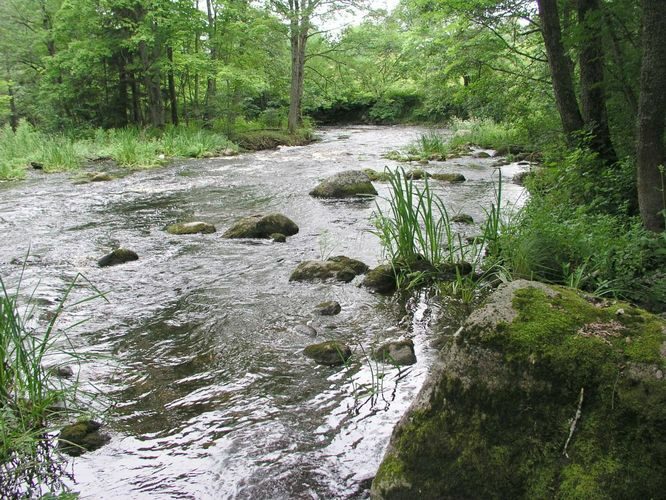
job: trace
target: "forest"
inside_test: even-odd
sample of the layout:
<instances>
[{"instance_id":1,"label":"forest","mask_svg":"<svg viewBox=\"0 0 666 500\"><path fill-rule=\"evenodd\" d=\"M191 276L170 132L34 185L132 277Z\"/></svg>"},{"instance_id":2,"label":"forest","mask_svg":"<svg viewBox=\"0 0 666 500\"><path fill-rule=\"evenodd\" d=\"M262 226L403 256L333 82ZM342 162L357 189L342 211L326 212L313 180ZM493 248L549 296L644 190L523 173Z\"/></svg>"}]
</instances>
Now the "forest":
<instances>
[{"instance_id":1,"label":"forest","mask_svg":"<svg viewBox=\"0 0 666 500\"><path fill-rule=\"evenodd\" d=\"M381 131L422 131L408 144L396 144L380 161L399 167L374 174L373 181L388 181L393 219L377 203L370 233L379 238L399 292L410 293L447 275L452 282L439 287L467 309L500 282L524 279L581 290L604 308L608 301L621 301L664 316L666 301L666 1L655 0L401 0L387 8L365 0L0 0L0 190L30 190L35 176L65 173L77 182L100 164L137 175L173 166L184 157L201 161L240 158L238 177L256 175L243 161L245 153L316 144L321 130L348 140L345 127L372 126ZM511 180L500 177L495 198L484 211L479 235L464 234L475 248L478 266L465 273L453 256L462 257L468 246L454 230L462 219L450 218L441 201L432 198L427 173L417 178L417 169L482 151L515 165L522 160L529 167L520 181L527 195L515 211L502 206L503 186ZM4 276L0 276L4 296L0 301L0 383L0 410L22 405L9 345L20 340L26 326L15 313L19 293L13 298ZM203 194L199 209L192 208L197 191L196 173L178 171L173 184L194 185L189 195L159 204L155 219L178 210L179 222L216 203ZM230 200L248 213L261 203L274 203L273 194L258 194L235 177L229 179L239 196ZM5 417L0 418L0 464L11 471L17 437ZM318 242L322 261L333 244L322 231ZM50 400L38 412L29 407L30 417L42 423ZM137 216L155 207L137 202ZM458 182L448 171L439 180ZM303 180L315 175L303 166ZM108 247L115 238L98 236ZM265 157L256 164L274 168ZM105 192L111 205L117 192ZM13 218L0 213L0 225ZM173 185L160 178L166 191Z\"/></svg>"}]
</instances>

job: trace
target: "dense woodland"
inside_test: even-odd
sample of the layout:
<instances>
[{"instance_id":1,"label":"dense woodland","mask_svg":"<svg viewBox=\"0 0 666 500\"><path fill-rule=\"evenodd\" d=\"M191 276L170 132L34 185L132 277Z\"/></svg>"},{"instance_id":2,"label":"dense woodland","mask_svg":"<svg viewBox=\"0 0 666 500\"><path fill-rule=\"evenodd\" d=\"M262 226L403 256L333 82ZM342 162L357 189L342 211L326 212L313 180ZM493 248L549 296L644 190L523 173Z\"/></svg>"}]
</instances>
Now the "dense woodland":
<instances>
[{"instance_id":1,"label":"dense woodland","mask_svg":"<svg viewBox=\"0 0 666 500\"><path fill-rule=\"evenodd\" d=\"M31 134L44 144L56 141L40 158L56 155L54 170L81 163L81 159L107 149L76 141L108 144L133 134L140 143L189 129L213 142L229 139L243 144L243 135L280 129L296 134L316 123L446 123L467 119L480 132L469 141L509 151L531 152L546 167L527 184L533 196L529 206L504 234L504 258L515 272L557 281L572 280L572 269L581 274L576 280L590 288L602 286L615 291L637 286L635 278L648 281L637 295L659 303L663 296L664 226L664 119L666 108L666 6L661 0L505 0L402 0L392 12L371 9L372 4L349 0L224 0L2 0L0 16L0 120L4 125L0 171L5 178L19 177L32 157L21 150L21 138ZM355 21L342 28L331 29L342 12ZM61 156L66 149L80 158L70 164ZM205 144L187 155L196 156L207 149ZM174 155L180 150L166 147L159 151ZM180 141L193 143L192 134ZM137 142L131 152L146 146Z\"/></svg>"}]
</instances>

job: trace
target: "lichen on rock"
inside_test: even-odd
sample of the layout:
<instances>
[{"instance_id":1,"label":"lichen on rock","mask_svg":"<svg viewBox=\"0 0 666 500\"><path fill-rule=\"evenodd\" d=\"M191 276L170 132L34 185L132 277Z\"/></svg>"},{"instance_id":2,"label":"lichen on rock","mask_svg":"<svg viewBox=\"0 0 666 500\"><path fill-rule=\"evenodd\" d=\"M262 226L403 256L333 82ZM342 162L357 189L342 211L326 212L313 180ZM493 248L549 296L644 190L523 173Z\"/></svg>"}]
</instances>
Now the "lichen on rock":
<instances>
[{"instance_id":1,"label":"lichen on rock","mask_svg":"<svg viewBox=\"0 0 666 500\"><path fill-rule=\"evenodd\" d=\"M459 335L445 345L421 392L394 431L387 453L372 485L373 498L658 498L666 491L666 475L662 474L666 458L666 384L664 377L666 332L663 320L627 304L595 304L574 290L518 280L500 288L484 306L470 316Z\"/></svg>"}]
</instances>

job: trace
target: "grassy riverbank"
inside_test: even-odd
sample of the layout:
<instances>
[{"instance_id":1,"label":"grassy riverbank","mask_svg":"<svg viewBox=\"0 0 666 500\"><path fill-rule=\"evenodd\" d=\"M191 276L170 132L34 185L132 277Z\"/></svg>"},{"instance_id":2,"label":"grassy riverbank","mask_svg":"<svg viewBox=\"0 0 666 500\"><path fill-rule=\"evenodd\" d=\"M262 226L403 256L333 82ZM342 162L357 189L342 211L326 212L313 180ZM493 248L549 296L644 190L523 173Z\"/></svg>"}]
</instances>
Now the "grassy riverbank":
<instances>
[{"instance_id":1,"label":"grassy riverbank","mask_svg":"<svg viewBox=\"0 0 666 500\"><path fill-rule=\"evenodd\" d=\"M134 128L112 129L108 130L98 129L75 134L45 134L24 121L14 131L8 125L0 130L0 180L12 180L24 178L28 168L36 168L48 172L74 171L95 160L108 159L125 168L138 169L158 166L175 157L197 158L236 154L242 149L251 150L268 149L283 145L295 145L311 142L312 130L304 129L293 135L281 130L262 130L238 131L233 134L233 141L221 132L193 126L168 127L163 130Z\"/></svg>"}]
</instances>

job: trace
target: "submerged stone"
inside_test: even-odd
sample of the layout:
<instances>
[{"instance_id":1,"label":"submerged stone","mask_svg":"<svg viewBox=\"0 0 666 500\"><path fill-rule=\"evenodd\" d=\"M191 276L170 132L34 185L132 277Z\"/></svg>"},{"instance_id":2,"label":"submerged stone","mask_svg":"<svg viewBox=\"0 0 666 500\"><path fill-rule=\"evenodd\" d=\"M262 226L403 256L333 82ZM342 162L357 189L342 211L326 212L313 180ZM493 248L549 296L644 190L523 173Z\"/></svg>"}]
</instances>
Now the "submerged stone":
<instances>
[{"instance_id":1,"label":"submerged stone","mask_svg":"<svg viewBox=\"0 0 666 500\"><path fill-rule=\"evenodd\" d=\"M311 191L310 195L314 197L327 198L342 198L353 197L361 195L376 195L377 193L370 179L366 173L362 171L344 171L327 178Z\"/></svg>"},{"instance_id":2,"label":"submerged stone","mask_svg":"<svg viewBox=\"0 0 666 500\"><path fill-rule=\"evenodd\" d=\"M439 181L453 183L458 183L465 182L466 178L462 174L458 173L434 173L429 176L433 179Z\"/></svg>"},{"instance_id":3,"label":"submerged stone","mask_svg":"<svg viewBox=\"0 0 666 500\"><path fill-rule=\"evenodd\" d=\"M321 315L329 316L338 315L341 311L341 305L336 301L325 301L315 306L314 312Z\"/></svg>"},{"instance_id":4,"label":"submerged stone","mask_svg":"<svg viewBox=\"0 0 666 500\"><path fill-rule=\"evenodd\" d=\"M169 234L178 235L203 234L209 234L217 232L215 226L209 223L200 221L194 221L194 222L171 224L165 229Z\"/></svg>"},{"instance_id":5,"label":"submerged stone","mask_svg":"<svg viewBox=\"0 0 666 500\"><path fill-rule=\"evenodd\" d=\"M287 239L286 235L285 235L281 233L273 233L269 236L272 241L280 243L285 243Z\"/></svg>"},{"instance_id":6,"label":"submerged stone","mask_svg":"<svg viewBox=\"0 0 666 500\"><path fill-rule=\"evenodd\" d=\"M459 223L464 224L473 224L474 222L473 217L467 214L461 213L451 217L451 222Z\"/></svg>"},{"instance_id":7,"label":"submerged stone","mask_svg":"<svg viewBox=\"0 0 666 500\"><path fill-rule=\"evenodd\" d=\"M97 263L99 267L107 267L121 264L132 261L135 261L139 259L137 253L132 250L124 248L117 248L110 253L99 259Z\"/></svg>"},{"instance_id":8,"label":"submerged stone","mask_svg":"<svg viewBox=\"0 0 666 500\"><path fill-rule=\"evenodd\" d=\"M285 236L291 236L299 232L299 227L290 219L284 215L279 213L271 213L269 214L259 214L246 217L239 220L230 228L224 233L223 237L231 239L244 238L252 238L267 239L272 238L273 234L279 233Z\"/></svg>"},{"instance_id":9,"label":"submerged stone","mask_svg":"<svg viewBox=\"0 0 666 500\"><path fill-rule=\"evenodd\" d=\"M344 364L351 356L351 350L349 346L337 341L329 341L321 343L315 344L306 347L303 352L306 357L313 359L316 363L329 366L335 366Z\"/></svg>"},{"instance_id":10,"label":"submerged stone","mask_svg":"<svg viewBox=\"0 0 666 500\"><path fill-rule=\"evenodd\" d=\"M468 318L459 335L445 344L420 393L394 431L386 454L372 485L372 498L658 498L666 491L666 475L662 474L666 457L666 382L662 376L666 363L666 322L628 304L611 303L599 305L570 289L521 280L501 286L484 305Z\"/></svg>"},{"instance_id":11,"label":"submerged stone","mask_svg":"<svg viewBox=\"0 0 666 500\"><path fill-rule=\"evenodd\" d=\"M101 447L110 441L110 436L100 432L101 424L93 420L84 420L66 426L61 429L58 439L59 446L64 453L73 456L79 456L87 451L92 451Z\"/></svg>"},{"instance_id":12,"label":"submerged stone","mask_svg":"<svg viewBox=\"0 0 666 500\"><path fill-rule=\"evenodd\" d=\"M405 365L410 365L415 364L417 360L415 354L413 341L410 339L405 340L389 342L382 345L373 351L372 358L375 360L400 366Z\"/></svg>"},{"instance_id":13,"label":"submerged stone","mask_svg":"<svg viewBox=\"0 0 666 500\"><path fill-rule=\"evenodd\" d=\"M104 182L113 180L113 178L110 174L102 172L93 172L89 174L89 180L92 182Z\"/></svg>"},{"instance_id":14,"label":"submerged stone","mask_svg":"<svg viewBox=\"0 0 666 500\"><path fill-rule=\"evenodd\" d=\"M297 324L293 329L296 333L312 337L316 337L317 335L317 330L313 327L307 324Z\"/></svg>"}]
</instances>

